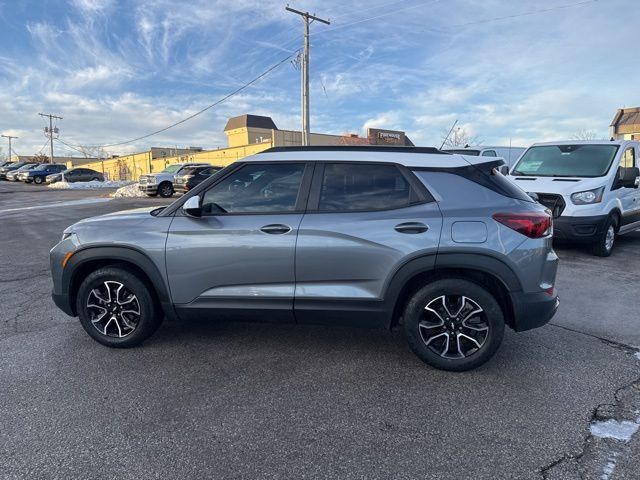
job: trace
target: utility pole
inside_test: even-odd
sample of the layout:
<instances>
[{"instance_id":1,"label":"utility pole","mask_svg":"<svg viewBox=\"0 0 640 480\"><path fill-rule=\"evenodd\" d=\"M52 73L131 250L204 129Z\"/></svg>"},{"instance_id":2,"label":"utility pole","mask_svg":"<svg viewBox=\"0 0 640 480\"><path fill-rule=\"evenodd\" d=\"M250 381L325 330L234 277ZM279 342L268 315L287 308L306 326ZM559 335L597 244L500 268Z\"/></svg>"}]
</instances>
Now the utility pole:
<instances>
[{"instance_id":1,"label":"utility pole","mask_svg":"<svg viewBox=\"0 0 640 480\"><path fill-rule=\"evenodd\" d=\"M329 25L329 21L320 18L314 15L291 8L287 5L286 10L299 15L304 19L304 45L302 61L302 143L305 146L310 145L309 137L310 129L309 96L309 27L310 21L317 21Z\"/></svg>"},{"instance_id":2,"label":"utility pole","mask_svg":"<svg viewBox=\"0 0 640 480\"><path fill-rule=\"evenodd\" d=\"M16 139L20 137L8 135L5 135L4 134L0 136L8 139L9 149L9 155L8 160L11 161L12 148L11 143L12 139Z\"/></svg>"},{"instance_id":3,"label":"utility pole","mask_svg":"<svg viewBox=\"0 0 640 480\"><path fill-rule=\"evenodd\" d=\"M45 134L49 133L48 134L50 141L50 159L49 163L54 163L53 139L54 132L53 123L53 119L63 119L63 117L58 116L50 114L45 114L39 113L40 116L49 118L49 123L48 132L45 126ZM56 126L55 133L58 133L58 130Z\"/></svg>"}]
</instances>

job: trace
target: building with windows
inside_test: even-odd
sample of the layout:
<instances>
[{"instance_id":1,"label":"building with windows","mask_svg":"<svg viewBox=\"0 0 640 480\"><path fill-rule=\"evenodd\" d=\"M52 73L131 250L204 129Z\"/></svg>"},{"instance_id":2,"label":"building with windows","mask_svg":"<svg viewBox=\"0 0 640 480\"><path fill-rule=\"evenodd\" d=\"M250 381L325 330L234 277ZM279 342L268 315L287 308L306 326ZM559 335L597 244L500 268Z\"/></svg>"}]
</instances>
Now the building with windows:
<instances>
[{"instance_id":1,"label":"building with windows","mask_svg":"<svg viewBox=\"0 0 640 480\"><path fill-rule=\"evenodd\" d=\"M617 140L640 140L640 107L636 107L632 108L626 108L618 109L609 129L610 137Z\"/></svg>"},{"instance_id":2,"label":"building with windows","mask_svg":"<svg viewBox=\"0 0 640 480\"><path fill-rule=\"evenodd\" d=\"M302 146L302 133L299 131L279 129L270 117L247 114L230 118L225 125L224 132L227 137L228 147L208 150L193 147L181 149L153 147L147 151L84 163L83 166L103 172L111 179L137 180L141 174L160 171L170 164L185 162L204 162L219 166L226 166L244 157L278 146ZM337 135L310 133L310 141L312 145L360 145L365 144L399 146L414 146L404 131L377 129L368 129L366 138L353 134Z\"/></svg>"}]
</instances>

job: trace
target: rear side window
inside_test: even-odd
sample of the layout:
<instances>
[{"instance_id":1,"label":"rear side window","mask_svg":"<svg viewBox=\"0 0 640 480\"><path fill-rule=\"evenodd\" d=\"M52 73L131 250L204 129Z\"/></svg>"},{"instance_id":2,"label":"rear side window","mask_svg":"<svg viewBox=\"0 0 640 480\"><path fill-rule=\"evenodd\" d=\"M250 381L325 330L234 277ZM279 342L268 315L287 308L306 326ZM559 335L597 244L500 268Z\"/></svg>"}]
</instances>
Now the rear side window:
<instances>
[{"instance_id":1,"label":"rear side window","mask_svg":"<svg viewBox=\"0 0 640 480\"><path fill-rule=\"evenodd\" d=\"M497 157L497 155L495 151L493 150L487 150L482 153L482 156L489 157Z\"/></svg>"},{"instance_id":2,"label":"rear side window","mask_svg":"<svg viewBox=\"0 0 640 480\"><path fill-rule=\"evenodd\" d=\"M326 164L323 177L318 208L321 211L361 211L391 209L404 207L410 205L412 196L410 185L397 167L393 165L334 163L336 164Z\"/></svg>"}]
</instances>

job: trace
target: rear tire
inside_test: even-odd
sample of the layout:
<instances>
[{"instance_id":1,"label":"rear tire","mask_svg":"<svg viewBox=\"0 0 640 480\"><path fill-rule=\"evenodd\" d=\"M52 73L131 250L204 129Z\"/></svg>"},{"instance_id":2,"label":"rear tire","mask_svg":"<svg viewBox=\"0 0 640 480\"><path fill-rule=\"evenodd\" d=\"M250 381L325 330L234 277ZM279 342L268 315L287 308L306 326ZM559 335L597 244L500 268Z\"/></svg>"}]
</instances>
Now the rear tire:
<instances>
[{"instance_id":1,"label":"rear tire","mask_svg":"<svg viewBox=\"0 0 640 480\"><path fill-rule=\"evenodd\" d=\"M442 279L429 284L416 291L406 305L403 317L405 336L410 347L417 356L426 363L438 369L453 371L463 371L475 368L483 364L492 357L502 342L505 324L502 309L492 294L478 284L462 279Z\"/></svg>"},{"instance_id":2,"label":"rear tire","mask_svg":"<svg viewBox=\"0 0 640 480\"><path fill-rule=\"evenodd\" d=\"M168 198L172 196L174 192L172 184L169 182L162 182L158 187L158 194L163 198Z\"/></svg>"},{"instance_id":3,"label":"rear tire","mask_svg":"<svg viewBox=\"0 0 640 480\"><path fill-rule=\"evenodd\" d=\"M124 269L115 267L103 267L88 275L81 284L77 294L76 309L82 326L93 339L106 346L117 348L125 348L137 346L154 333L162 322L163 316L161 310L157 305L150 286L132 273Z\"/></svg>"},{"instance_id":4,"label":"rear tire","mask_svg":"<svg viewBox=\"0 0 640 480\"><path fill-rule=\"evenodd\" d=\"M601 233L598 233L592 246L592 253L597 256L602 257L606 257L610 256L615 245L615 242L618 225L617 219L614 215L610 215L607 220Z\"/></svg>"}]
</instances>

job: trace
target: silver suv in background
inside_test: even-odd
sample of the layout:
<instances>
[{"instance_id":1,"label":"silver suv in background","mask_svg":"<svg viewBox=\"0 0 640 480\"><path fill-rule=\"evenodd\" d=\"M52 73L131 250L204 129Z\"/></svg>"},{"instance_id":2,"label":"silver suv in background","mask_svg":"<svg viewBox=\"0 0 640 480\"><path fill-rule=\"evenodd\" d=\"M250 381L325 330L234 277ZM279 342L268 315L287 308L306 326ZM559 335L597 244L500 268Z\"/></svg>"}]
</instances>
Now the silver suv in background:
<instances>
[{"instance_id":1,"label":"silver suv in background","mask_svg":"<svg viewBox=\"0 0 640 480\"><path fill-rule=\"evenodd\" d=\"M175 192L174 185L177 176L181 175L187 167L210 165L206 163L190 162L192 163L178 163L169 165L162 172L141 175L139 179L139 190L145 193L149 196L155 196L159 195L164 198L171 197Z\"/></svg>"},{"instance_id":2,"label":"silver suv in background","mask_svg":"<svg viewBox=\"0 0 640 480\"><path fill-rule=\"evenodd\" d=\"M298 147L273 149L239 161L206 180L168 207L132 210L83 220L68 228L50 254L54 301L67 314L78 317L86 332L98 342L113 347L133 347L149 337L165 318L248 318L262 322L291 322L388 328L402 326L408 343L419 358L437 368L463 371L487 362L501 343L505 324L518 332L542 326L553 316L559 303L554 285L558 259L552 248L552 220L547 210L503 177L495 168L503 163L480 157L478 163L431 148L401 147Z\"/></svg>"}]
</instances>

